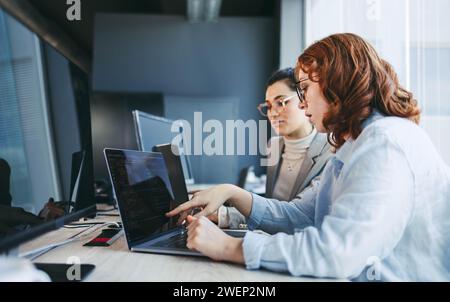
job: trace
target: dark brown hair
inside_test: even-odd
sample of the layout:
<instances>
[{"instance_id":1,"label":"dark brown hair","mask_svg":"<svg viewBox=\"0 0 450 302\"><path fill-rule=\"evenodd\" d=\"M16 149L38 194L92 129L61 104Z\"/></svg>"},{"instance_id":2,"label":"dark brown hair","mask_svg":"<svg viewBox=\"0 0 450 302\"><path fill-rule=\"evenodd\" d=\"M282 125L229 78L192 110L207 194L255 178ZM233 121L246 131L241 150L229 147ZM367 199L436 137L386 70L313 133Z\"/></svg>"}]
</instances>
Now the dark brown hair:
<instances>
[{"instance_id":1,"label":"dark brown hair","mask_svg":"<svg viewBox=\"0 0 450 302\"><path fill-rule=\"evenodd\" d=\"M307 74L310 80L317 82L330 105L330 109L324 118L323 124L329 134L328 139L331 145L338 148L345 143L345 138L348 134L355 140L362 131L362 124L375 109L387 116L396 116L409 119L419 124L420 112L417 103L412 94L400 86L397 75L390 64L379 57L374 48L362 38L354 34L333 34L309 46L298 59L297 66L297 72L300 69Z\"/></svg>"},{"instance_id":2,"label":"dark brown hair","mask_svg":"<svg viewBox=\"0 0 450 302\"><path fill-rule=\"evenodd\" d=\"M273 73L268 80L266 84L266 88L280 81L283 81L291 90L295 92L296 88L294 70L293 68L287 68L279 70L278 70Z\"/></svg>"}]
</instances>

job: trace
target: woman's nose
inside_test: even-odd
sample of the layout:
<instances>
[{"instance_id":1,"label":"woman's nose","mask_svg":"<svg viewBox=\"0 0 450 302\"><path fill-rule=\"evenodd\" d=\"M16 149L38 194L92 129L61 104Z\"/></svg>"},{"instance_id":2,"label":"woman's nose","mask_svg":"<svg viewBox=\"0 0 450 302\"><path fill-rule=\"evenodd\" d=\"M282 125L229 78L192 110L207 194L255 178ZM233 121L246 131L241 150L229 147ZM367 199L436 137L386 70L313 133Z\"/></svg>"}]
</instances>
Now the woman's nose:
<instances>
[{"instance_id":1,"label":"woman's nose","mask_svg":"<svg viewBox=\"0 0 450 302\"><path fill-rule=\"evenodd\" d=\"M281 109L283 108L278 108L272 107L272 109L270 111L270 115L273 117L279 116L283 110Z\"/></svg>"},{"instance_id":2,"label":"woman's nose","mask_svg":"<svg viewBox=\"0 0 450 302\"><path fill-rule=\"evenodd\" d=\"M274 110L272 110L269 114L270 118L274 118L278 116L279 114L279 112Z\"/></svg>"}]
</instances>

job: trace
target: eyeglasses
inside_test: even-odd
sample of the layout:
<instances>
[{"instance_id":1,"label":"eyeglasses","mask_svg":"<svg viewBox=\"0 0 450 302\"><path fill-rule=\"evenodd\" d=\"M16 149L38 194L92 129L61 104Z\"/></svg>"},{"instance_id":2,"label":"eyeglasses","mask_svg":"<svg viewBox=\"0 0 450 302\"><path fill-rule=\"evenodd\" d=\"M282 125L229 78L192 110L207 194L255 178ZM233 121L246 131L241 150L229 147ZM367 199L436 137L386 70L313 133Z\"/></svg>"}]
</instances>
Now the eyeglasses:
<instances>
[{"instance_id":1,"label":"eyeglasses","mask_svg":"<svg viewBox=\"0 0 450 302\"><path fill-rule=\"evenodd\" d=\"M305 81L309 79L308 77L307 77L295 82L295 85L298 98L299 98L300 104L303 104L305 101L305 93L304 89L302 89L299 85L300 83Z\"/></svg>"},{"instance_id":2,"label":"eyeglasses","mask_svg":"<svg viewBox=\"0 0 450 302\"><path fill-rule=\"evenodd\" d=\"M266 117L267 117L269 112L271 113L274 107L276 107L278 112L279 112L281 107L283 111L286 110L286 107L291 99L297 96L297 94L294 94L290 96L282 99L276 100L272 102L267 101L264 103L259 104L257 108L261 114L262 115Z\"/></svg>"}]
</instances>

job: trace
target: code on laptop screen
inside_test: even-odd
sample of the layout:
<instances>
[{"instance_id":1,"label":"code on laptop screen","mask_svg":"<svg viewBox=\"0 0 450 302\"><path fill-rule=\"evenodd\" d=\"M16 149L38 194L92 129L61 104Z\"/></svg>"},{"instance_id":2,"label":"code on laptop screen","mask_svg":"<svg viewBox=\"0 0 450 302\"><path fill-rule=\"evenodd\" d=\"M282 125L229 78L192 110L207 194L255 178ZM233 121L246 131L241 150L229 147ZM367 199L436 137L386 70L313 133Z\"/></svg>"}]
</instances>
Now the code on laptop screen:
<instances>
[{"instance_id":1,"label":"code on laptop screen","mask_svg":"<svg viewBox=\"0 0 450 302\"><path fill-rule=\"evenodd\" d=\"M126 237L129 243L136 243L151 237L169 229L169 220L165 215L175 204L167 170L162 154L136 151L114 150L107 149L105 152L107 159L111 177L125 231ZM170 227L173 226L173 221L170 221Z\"/></svg>"}]
</instances>

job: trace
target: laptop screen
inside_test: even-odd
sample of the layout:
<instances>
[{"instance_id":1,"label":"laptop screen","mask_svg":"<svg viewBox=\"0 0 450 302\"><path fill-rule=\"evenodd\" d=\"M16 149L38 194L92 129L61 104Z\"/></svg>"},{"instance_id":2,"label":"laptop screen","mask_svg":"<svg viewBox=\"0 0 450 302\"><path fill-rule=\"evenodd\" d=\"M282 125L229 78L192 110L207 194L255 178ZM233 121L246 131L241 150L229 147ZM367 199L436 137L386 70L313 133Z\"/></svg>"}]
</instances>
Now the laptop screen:
<instances>
[{"instance_id":1,"label":"laptop screen","mask_svg":"<svg viewBox=\"0 0 450 302\"><path fill-rule=\"evenodd\" d=\"M115 194L118 204L125 233L129 246L139 243L163 232L175 227L174 219L170 220L164 214L175 206L172 189L164 159L161 153L110 149L105 149L105 154Z\"/></svg>"}]
</instances>

